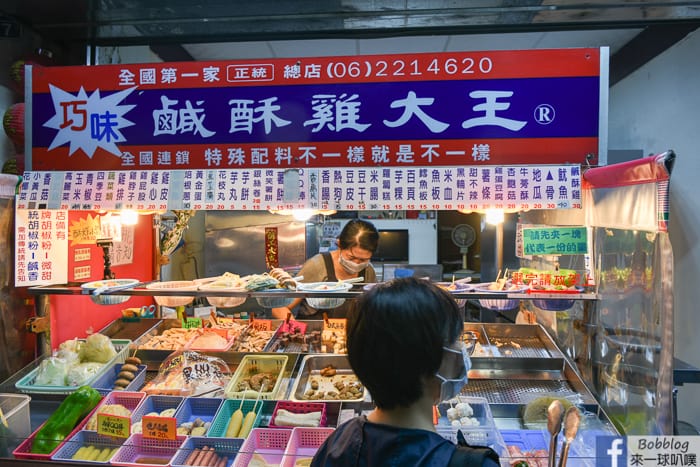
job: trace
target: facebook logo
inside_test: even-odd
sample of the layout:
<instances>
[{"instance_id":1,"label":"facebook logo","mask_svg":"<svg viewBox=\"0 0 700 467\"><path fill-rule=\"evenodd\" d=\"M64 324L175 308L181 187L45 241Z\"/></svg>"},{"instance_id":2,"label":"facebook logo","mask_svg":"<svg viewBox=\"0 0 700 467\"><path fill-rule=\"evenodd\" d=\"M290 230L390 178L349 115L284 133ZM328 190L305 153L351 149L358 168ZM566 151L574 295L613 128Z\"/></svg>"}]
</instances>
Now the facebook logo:
<instances>
[{"instance_id":1,"label":"facebook logo","mask_svg":"<svg viewBox=\"0 0 700 467\"><path fill-rule=\"evenodd\" d=\"M598 436L596 439L596 466L615 467L626 467L627 463L627 446L624 438L616 436Z\"/></svg>"}]
</instances>

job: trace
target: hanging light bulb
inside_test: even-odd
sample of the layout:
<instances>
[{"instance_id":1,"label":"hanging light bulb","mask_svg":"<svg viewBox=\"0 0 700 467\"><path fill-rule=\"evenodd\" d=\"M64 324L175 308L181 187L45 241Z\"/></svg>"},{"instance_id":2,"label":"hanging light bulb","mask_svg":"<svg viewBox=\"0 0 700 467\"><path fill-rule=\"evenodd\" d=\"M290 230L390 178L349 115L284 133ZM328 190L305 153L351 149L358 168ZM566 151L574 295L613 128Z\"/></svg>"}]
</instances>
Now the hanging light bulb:
<instances>
[{"instance_id":1,"label":"hanging light bulb","mask_svg":"<svg viewBox=\"0 0 700 467\"><path fill-rule=\"evenodd\" d=\"M504 211L501 209L487 209L485 212L485 221L489 224L494 225L498 225L504 223Z\"/></svg>"},{"instance_id":2,"label":"hanging light bulb","mask_svg":"<svg viewBox=\"0 0 700 467\"><path fill-rule=\"evenodd\" d=\"M315 211L311 209L296 209L292 211L292 216L295 220L300 221L305 221L312 217L315 213Z\"/></svg>"},{"instance_id":3,"label":"hanging light bulb","mask_svg":"<svg viewBox=\"0 0 700 467\"><path fill-rule=\"evenodd\" d=\"M135 210L125 209L121 211L121 225L136 225L138 222L138 214Z\"/></svg>"}]
</instances>

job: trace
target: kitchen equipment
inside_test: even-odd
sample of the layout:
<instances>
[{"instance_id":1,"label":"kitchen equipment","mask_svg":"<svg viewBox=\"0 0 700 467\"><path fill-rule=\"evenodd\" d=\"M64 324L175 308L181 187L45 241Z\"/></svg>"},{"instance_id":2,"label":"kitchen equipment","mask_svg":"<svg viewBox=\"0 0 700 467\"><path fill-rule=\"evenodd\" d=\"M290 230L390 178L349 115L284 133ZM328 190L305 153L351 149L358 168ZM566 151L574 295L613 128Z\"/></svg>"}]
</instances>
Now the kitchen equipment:
<instances>
[{"instance_id":1,"label":"kitchen equipment","mask_svg":"<svg viewBox=\"0 0 700 467\"><path fill-rule=\"evenodd\" d=\"M565 467L567 462L568 455L571 442L575 439L581 420L581 416L579 410L575 407L570 407L566 412L564 418L564 433L565 439L563 442L563 447L558 466L561 467Z\"/></svg>"},{"instance_id":2,"label":"kitchen equipment","mask_svg":"<svg viewBox=\"0 0 700 467\"><path fill-rule=\"evenodd\" d=\"M556 463L556 450L557 438L561 430L564 414L564 408L561 402L555 399L549 406L547 410L547 428L550 434L549 456L548 467L555 467Z\"/></svg>"}]
</instances>

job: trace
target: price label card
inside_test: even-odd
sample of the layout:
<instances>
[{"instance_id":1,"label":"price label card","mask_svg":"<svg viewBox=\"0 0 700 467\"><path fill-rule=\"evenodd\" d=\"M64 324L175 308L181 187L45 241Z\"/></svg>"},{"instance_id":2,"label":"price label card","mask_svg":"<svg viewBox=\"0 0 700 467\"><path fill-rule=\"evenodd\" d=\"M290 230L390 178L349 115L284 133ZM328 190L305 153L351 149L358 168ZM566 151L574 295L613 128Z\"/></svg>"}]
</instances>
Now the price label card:
<instances>
[{"instance_id":1,"label":"price label card","mask_svg":"<svg viewBox=\"0 0 700 467\"><path fill-rule=\"evenodd\" d=\"M98 433L101 434L121 438L128 438L131 433L131 421L129 417L127 417L97 413L98 429Z\"/></svg>"},{"instance_id":2,"label":"price label card","mask_svg":"<svg viewBox=\"0 0 700 467\"><path fill-rule=\"evenodd\" d=\"M256 330L259 331L268 331L272 330L272 324L271 320L261 319L256 319L251 322L251 327Z\"/></svg>"},{"instance_id":3,"label":"price label card","mask_svg":"<svg viewBox=\"0 0 700 467\"><path fill-rule=\"evenodd\" d=\"M341 331L345 332L346 328L347 320L343 318L330 318L324 321L324 331L328 330L337 331Z\"/></svg>"},{"instance_id":4,"label":"price label card","mask_svg":"<svg viewBox=\"0 0 700 467\"><path fill-rule=\"evenodd\" d=\"M202 323L202 319L200 318L195 318L189 317L182 320L182 327L186 329L196 328L200 328L203 326Z\"/></svg>"},{"instance_id":5,"label":"price label card","mask_svg":"<svg viewBox=\"0 0 700 467\"><path fill-rule=\"evenodd\" d=\"M147 438L169 440L176 440L177 434L177 421L175 417L145 416L142 419L142 427L143 437Z\"/></svg>"}]
</instances>

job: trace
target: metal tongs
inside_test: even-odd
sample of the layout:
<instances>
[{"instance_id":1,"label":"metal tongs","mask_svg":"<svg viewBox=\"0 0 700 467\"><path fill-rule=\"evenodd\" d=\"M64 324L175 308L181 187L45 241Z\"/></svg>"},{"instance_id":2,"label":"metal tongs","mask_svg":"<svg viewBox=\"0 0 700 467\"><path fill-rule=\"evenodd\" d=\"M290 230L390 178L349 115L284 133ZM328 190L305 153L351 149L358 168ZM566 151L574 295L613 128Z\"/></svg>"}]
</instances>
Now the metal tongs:
<instances>
[{"instance_id":1,"label":"metal tongs","mask_svg":"<svg viewBox=\"0 0 700 467\"><path fill-rule=\"evenodd\" d=\"M564 409L562 404L558 399L554 399L547 409L547 427L550 434L550 439L548 463L548 467L556 467L557 440L558 436L561 430L564 417Z\"/></svg>"},{"instance_id":2,"label":"metal tongs","mask_svg":"<svg viewBox=\"0 0 700 467\"><path fill-rule=\"evenodd\" d=\"M566 412L564 418L564 437L562 453L558 463L559 467L564 467L566 466L568 454L571 442L574 440L577 434L581 419L579 411L575 406L571 406Z\"/></svg>"}]
</instances>

